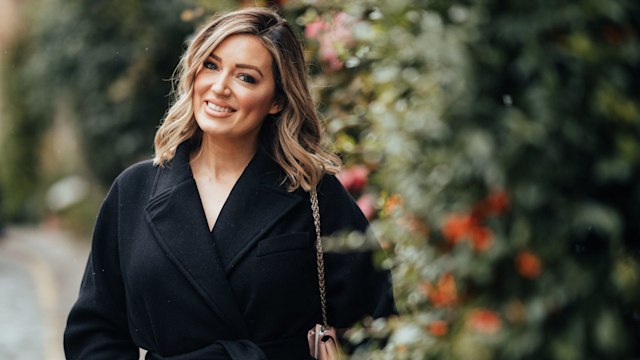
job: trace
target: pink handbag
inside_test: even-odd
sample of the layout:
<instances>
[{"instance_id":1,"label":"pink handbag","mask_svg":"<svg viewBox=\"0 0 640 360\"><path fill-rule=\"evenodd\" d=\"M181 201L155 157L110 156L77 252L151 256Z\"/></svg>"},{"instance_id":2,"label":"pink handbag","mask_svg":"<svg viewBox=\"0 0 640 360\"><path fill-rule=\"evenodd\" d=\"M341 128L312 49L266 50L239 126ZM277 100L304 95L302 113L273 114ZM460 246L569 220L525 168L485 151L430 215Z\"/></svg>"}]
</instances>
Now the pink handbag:
<instances>
[{"instance_id":1,"label":"pink handbag","mask_svg":"<svg viewBox=\"0 0 640 360\"><path fill-rule=\"evenodd\" d=\"M321 360L337 360L341 359L341 351L335 329L332 327L325 328L325 326L317 323L314 329L310 330L308 336L309 346L311 355L316 359Z\"/></svg>"},{"instance_id":2,"label":"pink handbag","mask_svg":"<svg viewBox=\"0 0 640 360\"><path fill-rule=\"evenodd\" d=\"M316 252L318 276L323 324L316 324L308 333L308 341L311 356L318 360L337 360L341 359L341 351L336 332L334 328L328 325L326 305L326 296L324 272L324 264L320 225L320 218L317 193L313 188L310 192L310 197L316 235Z\"/></svg>"}]
</instances>

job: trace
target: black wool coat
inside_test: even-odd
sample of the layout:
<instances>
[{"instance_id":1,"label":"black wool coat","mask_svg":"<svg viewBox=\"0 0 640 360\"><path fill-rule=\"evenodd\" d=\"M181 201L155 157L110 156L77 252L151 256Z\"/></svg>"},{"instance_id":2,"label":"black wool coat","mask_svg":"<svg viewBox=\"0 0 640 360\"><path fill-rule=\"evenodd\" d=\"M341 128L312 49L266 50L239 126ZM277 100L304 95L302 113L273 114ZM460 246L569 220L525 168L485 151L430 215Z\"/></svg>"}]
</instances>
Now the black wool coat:
<instances>
[{"instance_id":1,"label":"black wool coat","mask_svg":"<svg viewBox=\"0 0 640 360\"><path fill-rule=\"evenodd\" d=\"M290 193L282 183L284 172L264 149L259 150L244 171L231 192L211 232L208 227L197 188L189 166L189 145L182 144L170 164L160 169L147 160L125 170L115 181L101 207L95 227L91 251L78 298L69 315L64 340L67 359L138 359L138 348L148 349L147 359L309 359L306 331L321 321L314 241L315 235L308 193L300 190ZM394 306L389 273L373 266L371 251L358 251L325 254L325 264L329 322L336 327L346 327L367 315L378 317L394 313ZM318 190L323 237L340 231L365 230L369 224L356 204L334 176L326 175L319 185Z\"/></svg>"}]
</instances>

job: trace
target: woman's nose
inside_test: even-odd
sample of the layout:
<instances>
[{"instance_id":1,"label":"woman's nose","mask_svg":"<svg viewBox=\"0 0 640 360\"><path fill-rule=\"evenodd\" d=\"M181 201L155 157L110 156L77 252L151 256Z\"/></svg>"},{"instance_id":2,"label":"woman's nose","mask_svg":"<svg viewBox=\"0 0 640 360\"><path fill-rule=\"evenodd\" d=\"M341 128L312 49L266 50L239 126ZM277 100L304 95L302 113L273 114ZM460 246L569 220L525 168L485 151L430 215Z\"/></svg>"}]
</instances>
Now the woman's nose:
<instances>
[{"instance_id":1,"label":"woman's nose","mask_svg":"<svg viewBox=\"0 0 640 360\"><path fill-rule=\"evenodd\" d=\"M211 85L211 89L215 94L220 95L229 96L231 91L228 85L228 76L225 74L220 74L220 76L216 77L212 83Z\"/></svg>"}]
</instances>

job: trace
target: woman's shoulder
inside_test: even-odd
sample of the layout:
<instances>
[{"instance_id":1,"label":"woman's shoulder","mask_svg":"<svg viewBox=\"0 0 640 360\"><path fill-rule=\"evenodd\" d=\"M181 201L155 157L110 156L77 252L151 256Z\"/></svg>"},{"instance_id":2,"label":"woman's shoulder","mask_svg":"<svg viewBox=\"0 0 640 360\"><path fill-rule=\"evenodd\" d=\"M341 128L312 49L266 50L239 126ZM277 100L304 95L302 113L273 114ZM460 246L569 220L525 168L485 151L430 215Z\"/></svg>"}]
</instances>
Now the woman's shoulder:
<instances>
[{"instance_id":1,"label":"woman's shoulder","mask_svg":"<svg viewBox=\"0 0 640 360\"><path fill-rule=\"evenodd\" d=\"M335 174L325 174L318 185L317 190L319 199L321 203L323 202L333 208L338 207L342 207L351 209L360 216L360 209L351 193L348 191Z\"/></svg>"},{"instance_id":2,"label":"woman's shoulder","mask_svg":"<svg viewBox=\"0 0 640 360\"><path fill-rule=\"evenodd\" d=\"M159 167L153 164L153 159L140 161L129 166L118 175L113 183L121 187L128 187L132 186L137 187L142 184L152 182Z\"/></svg>"},{"instance_id":3,"label":"woman's shoulder","mask_svg":"<svg viewBox=\"0 0 640 360\"><path fill-rule=\"evenodd\" d=\"M336 197L347 199L351 199L351 196L334 174L325 174L322 178L318 185L318 192L319 196L324 197Z\"/></svg>"}]
</instances>

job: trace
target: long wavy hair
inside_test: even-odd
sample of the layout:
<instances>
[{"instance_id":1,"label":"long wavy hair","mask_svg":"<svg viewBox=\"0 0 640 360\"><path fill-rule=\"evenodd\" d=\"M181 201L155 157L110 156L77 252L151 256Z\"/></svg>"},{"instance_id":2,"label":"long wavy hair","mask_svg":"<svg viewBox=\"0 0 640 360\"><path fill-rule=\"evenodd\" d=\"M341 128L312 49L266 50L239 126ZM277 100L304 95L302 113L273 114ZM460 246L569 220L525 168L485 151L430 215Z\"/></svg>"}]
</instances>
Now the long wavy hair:
<instances>
[{"instance_id":1,"label":"long wavy hair","mask_svg":"<svg viewBox=\"0 0 640 360\"><path fill-rule=\"evenodd\" d=\"M195 120L192 101L195 76L208 56L225 38L235 34L250 34L256 36L270 53L272 57L272 70L275 80L275 94L282 108L278 114L269 116L263 123L261 131L261 141L287 175L283 182L288 184L289 192L301 187L305 192L316 186L325 173L334 174L340 169L341 162L339 157L324 147L324 128L309 90L307 72L303 51L303 45L287 22L272 10L263 8L249 8L231 12L218 14L202 26L190 42L177 67L173 77L172 103L156 133L154 141L155 151L154 164L161 166L172 160L179 145L188 140L199 145L202 138L202 131Z\"/></svg>"}]
</instances>

